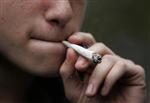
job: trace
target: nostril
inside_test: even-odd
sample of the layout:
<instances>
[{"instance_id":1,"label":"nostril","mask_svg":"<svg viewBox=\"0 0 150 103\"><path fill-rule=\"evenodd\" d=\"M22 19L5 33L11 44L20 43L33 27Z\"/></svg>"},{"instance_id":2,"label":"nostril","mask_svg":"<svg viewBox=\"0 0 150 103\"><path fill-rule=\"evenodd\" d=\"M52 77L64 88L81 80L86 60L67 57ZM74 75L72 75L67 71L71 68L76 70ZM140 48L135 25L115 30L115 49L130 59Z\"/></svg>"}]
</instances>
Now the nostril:
<instances>
[{"instance_id":1,"label":"nostril","mask_svg":"<svg viewBox=\"0 0 150 103\"><path fill-rule=\"evenodd\" d=\"M48 20L48 22L52 25L63 27L65 26L65 22L61 21L57 19L51 19L53 20Z\"/></svg>"},{"instance_id":2,"label":"nostril","mask_svg":"<svg viewBox=\"0 0 150 103\"><path fill-rule=\"evenodd\" d=\"M63 2L61 2L61 0L55 4L54 2L54 5L45 12L45 16L46 20L50 23L58 26L63 27L67 24L68 24L71 19L72 19L73 13L72 8L70 4L70 1L67 0Z\"/></svg>"},{"instance_id":3,"label":"nostril","mask_svg":"<svg viewBox=\"0 0 150 103\"><path fill-rule=\"evenodd\" d=\"M47 21L52 25L60 25L60 22L57 20L55 19L51 19L53 20Z\"/></svg>"}]
</instances>

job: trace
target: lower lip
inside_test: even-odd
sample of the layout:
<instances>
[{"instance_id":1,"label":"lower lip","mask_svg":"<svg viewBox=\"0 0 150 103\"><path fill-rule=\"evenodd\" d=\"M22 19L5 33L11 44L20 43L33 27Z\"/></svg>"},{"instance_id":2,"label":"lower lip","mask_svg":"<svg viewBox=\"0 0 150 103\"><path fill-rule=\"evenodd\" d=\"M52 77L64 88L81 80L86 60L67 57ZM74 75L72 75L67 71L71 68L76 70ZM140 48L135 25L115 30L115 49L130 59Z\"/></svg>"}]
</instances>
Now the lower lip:
<instances>
[{"instance_id":1,"label":"lower lip","mask_svg":"<svg viewBox=\"0 0 150 103\"><path fill-rule=\"evenodd\" d=\"M66 51L66 47L60 42L51 42L42 40L32 39L31 38L30 45L31 49L33 49L37 51L38 53L38 51L41 52L48 52L52 51L59 52L65 52Z\"/></svg>"}]
</instances>

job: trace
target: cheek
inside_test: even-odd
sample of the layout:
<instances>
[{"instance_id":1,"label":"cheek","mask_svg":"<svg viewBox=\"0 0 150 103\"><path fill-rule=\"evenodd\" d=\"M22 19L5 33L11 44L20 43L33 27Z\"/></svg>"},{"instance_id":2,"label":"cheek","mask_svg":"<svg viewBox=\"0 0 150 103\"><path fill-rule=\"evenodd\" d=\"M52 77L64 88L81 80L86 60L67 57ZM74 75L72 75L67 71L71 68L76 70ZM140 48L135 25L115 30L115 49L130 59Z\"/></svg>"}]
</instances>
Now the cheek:
<instances>
[{"instance_id":1,"label":"cheek","mask_svg":"<svg viewBox=\"0 0 150 103\"><path fill-rule=\"evenodd\" d=\"M25 44L26 40L28 39L28 35L32 28L34 22L35 22L34 20L40 12L38 8L39 8L39 5L37 5L39 0L31 0L33 1L27 0L0 0L0 37L1 45L0 43L1 48L2 46L4 47L17 46ZM5 1L7 2L4 2Z\"/></svg>"},{"instance_id":2,"label":"cheek","mask_svg":"<svg viewBox=\"0 0 150 103\"><path fill-rule=\"evenodd\" d=\"M7 27L13 26L11 27L16 26L20 26L34 21L34 19L40 16L44 10L44 8L42 8L42 4L40 4L40 1L42 0L0 0L0 21L1 25L4 25L6 29L7 28L10 29ZM7 2L4 2L5 1Z\"/></svg>"},{"instance_id":3,"label":"cheek","mask_svg":"<svg viewBox=\"0 0 150 103\"><path fill-rule=\"evenodd\" d=\"M86 8L86 0L73 0L72 3L72 7L74 14L74 18L76 18L78 22L78 23L82 23L82 21L83 21Z\"/></svg>"}]
</instances>

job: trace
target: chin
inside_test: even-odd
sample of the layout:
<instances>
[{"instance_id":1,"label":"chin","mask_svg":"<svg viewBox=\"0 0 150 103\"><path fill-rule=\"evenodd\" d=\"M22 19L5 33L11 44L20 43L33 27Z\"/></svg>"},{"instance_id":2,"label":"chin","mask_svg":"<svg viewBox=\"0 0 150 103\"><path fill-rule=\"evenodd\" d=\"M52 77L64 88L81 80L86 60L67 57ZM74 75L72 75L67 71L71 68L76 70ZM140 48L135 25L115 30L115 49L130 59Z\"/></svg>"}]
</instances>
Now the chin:
<instances>
[{"instance_id":1,"label":"chin","mask_svg":"<svg viewBox=\"0 0 150 103\"><path fill-rule=\"evenodd\" d=\"M6 59L7 58L9 62L10 60L10 64L16 64L14 65L16 66L15 68L19 69L24 72L30 73L32 75L36 75L40 76L51 77L58 76L59 74L59 70L61 66L64 61L66 52L66 49L62 43L45 42L37 41L33 41L24 46L24 45L20 47L11 49L11 50L4 52L3 53ZM14 68L11 65L10 66L10 68ZM9 64L4 63L7 65Z\"/></svg>"},{"instance_id":2,"label":"chin","mask_svg":"<svg viewBox=\"0 0 150 103\"><path fill-rule=\"evenodd\" d=\"M26 67L22 69L24 69L24 70L34 75L45 77L55 77L59 75L59 70L64 60L64 56L61 56L57 57L53 57L53 59L50 57L42 59L37 59L29 60L29 61L28 63L23 65L22 67Z\"/></svg>"},{"instance_id":3,"label":"chin","mask_svg":"<svg viewBox=\"0 0 150 103\"><path fill-rule=\"evenodd\" d=\"M30 72L35 75L45 77L55 77L59 75L59 71L61 64L59 63L56 64L58 65L51 64L53 65L49 65L49 64L45 66L46 65L42 66L44 65L40 66L37 67L37 66L34 68L30 68L32 69L28 72Z\"/></svg>"}]
</instances>

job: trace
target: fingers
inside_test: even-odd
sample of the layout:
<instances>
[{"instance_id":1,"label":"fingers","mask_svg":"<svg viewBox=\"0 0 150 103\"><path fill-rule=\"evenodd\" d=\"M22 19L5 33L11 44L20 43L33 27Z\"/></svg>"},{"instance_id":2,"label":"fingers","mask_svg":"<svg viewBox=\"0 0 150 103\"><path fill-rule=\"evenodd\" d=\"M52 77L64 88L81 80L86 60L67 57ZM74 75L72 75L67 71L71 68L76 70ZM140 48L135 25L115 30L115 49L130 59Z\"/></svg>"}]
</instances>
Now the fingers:
<instances>
[{"instance_id":1,"label":"fingers","mask_svg":"<svg viewBox=\"0 0 150 103\"><path fill-rule=\"evenodd\" d=\"M144 76L145 76L144 69L142 67L135 64L131 61L123 59L121 60L116 63L108 74L106 78L102 89L101 94L104 96L108 95L110 91L117 82L117 81L121 80L120 81L122 84L123 85L127 86L128 84L131 88L131 86L137 87L135 86L139 86L143 88L145 87L145 83L144 79L145 81ZM125 79L120 79L123 77L125 77Z\"/></svg>"},{"instance_id":2,"label":"fingers","mask_svg":"<svg viewBox=\"0 0 150 103\"><path fill-rule=\"evenodd\" d=\"M109 92L113 86L123 75L124 73L125 75L126 69L125 71L126 67L126 64L122 62L121 63L120 61L116 63L108 74L105 80L101 93L103 96L106 96Z\"/></svg>"},{"instance_id":3,"label":"fingers","mask_svg":"<svg viewBox=\"0 0 150 103\"><path fill-rule=\"evenodd\" d=\"M69 99L67 100L73 101L77 101L79 95L81 94L83 86L82 85L82 81L80 81L80 78L75 69L75 66L74 66L78 56L77 55L74 50L69 48L67 51L67 55L65 60L60 69L60 76L61 76L64 88L65 96Z\"/></svg>"},{"instance_id":4,"label":"fingers","mask_svg":"<svg viewBox=\"0 0 150 103\"><path fill-rule=\"evenodd\" d=\"M99 63L94 70L89 80L89 83L86 91L86 95L89 96L94 96L97 92L99 88L102 84L107 75L115 63L117 61L112 57L114 56L109 55L105 55L107 56L104 56L102 61L100 65Z\"/></svg>"},{"instance_id":5,"label":"fingers","mask_svg":"<svg viewBox=\"0 0 150 103\"><path fill-rule=\"evenodd\" d=\"M102 43L95 43L95 39L93 37L90 33L86 33L78 32L74 34L68 38L68 42L69 41L72 43L78 44L81 45L81 44L85 46L90 47L88 49L100 54L100 55L104 56L102 55L109 54L114 54L111 50ZM81 56L79 56L79 57L76 64L75 65L76 69L78 69L80 71L85 71L87 67L88 68L91 64L92 65L94 64L90 61Z\"/></svg>"},{"instance_id":6,"label":"fingers","mask_svg":"<svg viewBox=\"0 0 150 103\"><path fill-rule=\"evenodd\" d=\"M88 33L79 32L75 33L68 38L68 41L72 43L84 46L86 48L87 48L96 43L96 42L93 36L91 35L93 34ZM87 68L91 63L92 62L88 60L81 56L79 56L79 57L76 64L75 63L75 67L78 69L81 69L81 71L83 70L80 68Z\"/></svg>"},{"instance_id":7,"label":"fingers","mask_svg":"<svg viewBox=\"0 0 150 103\"><path fill-rule=\"evenodd\" d=\"M109 55L105 55L101 64L97 65L92 74L89 80L89 83L87 87L86 94L88 96L95 96L99 89L101 90L101 95L105 96L108 95L111 90L116 83L120 80L121 84L125 86L129 85L130 86L140 86L140 88L144 88L145 87L145 83L144 79L145 75L144 70L141 66L139 66L128 60L115 56ZM123 77L125 77L124 79L120 79Z\"/></svg>"},{"instance_id":8,"label":"fingers","mask_svg":"<svg viewBox=\"0 0 150 103\"><path fill-rule=\"evenodd\" d=\"M88 49L91 50L97 53L98 53L103 56L104 55L109 54L110 55L114 55L113 51L110 50L105 44L101 43L97 43L95 44Z\"/></svg>"},{"instance_id":9,"label":"fingers","mask_svg":"<svg viewBox=\"0 0 150 103\"><path fill-rule=\"evenodd\" d=\"M88 49L93 51L103 56L104 55L114 55L114 53L106 46L102 43L97 43L93 45L89 48ZM77 63L75 65L76 68L81 71L85 71L87 67L89 67L92 63L92 62L86 59L83 59L83 57L80 57L77 61Z\"/></svg>"},{"instance_id":10,"label":"fingers","mask_svg":"<svg viewBox=\"0 0 150 103\"><path fill-rule=\"evenodd\" d=\"M78 32L72 35L68 38L68 41L75 44L78 44L88 47L94 44L95 42L96 44L96 42L93 36L91 35L93 34L88 33Z\"/></svg>"},{"instance_id":11,"label":"fingers","mask_svg":"<svg viewBox=\"0 0 150 103\"><path fill-rule=\"evenodd\" d=\"M75 71L74 66L77 59L77 56L73 49L70 49L70 47L67 51L66 59L65 60L60 69L60 73L63 79L64 80L68 78L73 75L74 71Z\"/></svg>"}]
</instances>

